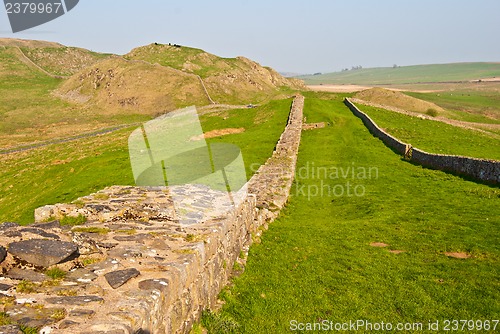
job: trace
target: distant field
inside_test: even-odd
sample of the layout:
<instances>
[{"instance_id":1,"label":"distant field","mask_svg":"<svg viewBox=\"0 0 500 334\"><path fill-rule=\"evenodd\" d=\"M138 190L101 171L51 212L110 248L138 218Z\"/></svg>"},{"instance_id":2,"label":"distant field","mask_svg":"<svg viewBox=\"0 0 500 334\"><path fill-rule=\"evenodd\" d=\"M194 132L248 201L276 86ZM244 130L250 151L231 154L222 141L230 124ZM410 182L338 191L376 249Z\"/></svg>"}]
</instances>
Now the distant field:
<instances>
[{"instance_id":1,"label":"distant field","mask_svg":"<svg viewBox=\"0 0 500 334\"><path fill-rule=\"evenodd\" d=\"M302 76L297 78L304 80L306 84L310 85L325 84L348 84L367 85L390 84L401 84L424 83L447 82L465 81L474 80L482 78L500 78L500 63L455 63L453 64L442 64L426 65L406 66L394 68L371 68L330 73L320 75Z\"/></svg>"},{"instance_id":2,"label":"distant field","mask_svg":"<svg viewBox=\"0 0 500 334\"><path fill-rule=\"evenodd\" d=\"M491 91L475 90L468 90L464 89L445 92L433 93L420 93L406 92L406 94L435 104L457 115L456 119L473 122L493 123L496 124L500 123L500 93Z\"/></svg>"}]
</instances>

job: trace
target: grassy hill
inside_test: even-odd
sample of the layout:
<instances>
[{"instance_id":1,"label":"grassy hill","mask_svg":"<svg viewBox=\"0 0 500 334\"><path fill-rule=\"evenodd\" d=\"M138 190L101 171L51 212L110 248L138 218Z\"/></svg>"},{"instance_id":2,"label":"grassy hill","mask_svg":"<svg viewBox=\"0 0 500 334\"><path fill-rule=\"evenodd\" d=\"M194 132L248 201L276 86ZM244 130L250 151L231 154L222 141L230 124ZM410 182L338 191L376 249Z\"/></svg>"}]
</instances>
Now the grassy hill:
<instances>
[{"instance_id":1,"label":"grassy hill","mask_svg":"<svg viewBox=\"0 0 500 334\"><path fill-rule=\"evenodd\" d=\"M215 102L229 104L265 103L272 99L286 97L295 89L304 88L300 81L286 79L274 71L242 57L231 59L221 58L198 49L154 44L137 48L124 56L97 53L84 49L64 46L58 43L0 38L0 149L71 136L104 128L146 120L166 112L190 105L204 106Z\"/></svg>"},{"instance_id":2,"label":"grassy hill","mask_svg":"<svg viewBox=\"0 0 500 334\"><path fill-rule=\"evenodd\" d=\"M247 103L252 102L256 103L261 100L276 95L277 89L288 87L296 89L304 89L303 83L298 80L285 78L271 68L263 67L257 63L243 57L231 58L222 58L199 49L182 46L165 45L156 43L134 49L123 57L128 60L138 60L175 69L183 73L198 76L202 79L212 99L219 103Z\"/></svg>"},{"instance_id":3,"label":"grassy hill","mask_svg":"<svg viewBox=\"0 0 500 334\"><path fill-rule=\"evenodd\" d=\"M371 68L329 73L318 75L301 76L297 78L304 80L306 84L356 84L361 85L394 84L429 83L467 81L488 78L500 78L500 63L462 63L440 64L426 65L406 66L394 68Z\"/></svg>"}]
</instances>

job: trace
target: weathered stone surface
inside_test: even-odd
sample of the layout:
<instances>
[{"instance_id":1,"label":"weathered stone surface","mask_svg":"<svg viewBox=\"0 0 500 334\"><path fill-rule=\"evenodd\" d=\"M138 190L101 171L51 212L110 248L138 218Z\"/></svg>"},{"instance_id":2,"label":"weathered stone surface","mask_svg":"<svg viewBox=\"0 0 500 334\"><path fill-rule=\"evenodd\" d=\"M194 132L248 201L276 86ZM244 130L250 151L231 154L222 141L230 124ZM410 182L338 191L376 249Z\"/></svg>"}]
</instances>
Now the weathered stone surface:
<instances>
[{"instance_id":1,"label":"weathered stone surface","mask_svg":"<svg viewBox=\"0 0 500 334\"><path fill-rule=\"evenodd\" d=\"M38 328L55 323L57 320L56 314L58 316L64 316L66 312L63 308L37 307L29 307L23 304L18 304L14 305L9 305L5 307L5 311L9 316L12 320L21 325Z\"/></svg>"},{"instance_id":2,"label":"weathered stone surface","mask_svg":"<svg viewBox=\"0 0 500 334\"><path fill-rule=\"evenodd\" d=\"M78 248L75 243L66 242L55 240L34 239L11 243L9 246L9 252L14 256L33 265L41 267L48 267L66 260L77 252Z\"/></svg>"},{"instance_id":3,"label":"weathered stone surface","mask_svg":"<svg viewBox=\"0 0 500 334\"><path fill-rule=\"evenodd\" d=\"M7 284L0 283L0 291L8 291L12 286Z\"/></svg>"},{"instance_id":4,"label":"weathered stone surface","mask_svg":"<svg viewBox=\"0 0 500 334\"><path fill-rule=\"evenodd\" d=\"M49 218L54 216L54 211L53 206L49 205L48 205L35 209L35 214L34 212L36 222L40 222L49 220Z\"/></svg>"},{"instance_id":5,"label":"weathered stone surface","mask_svg":"<svg viewBox=\"0 0 500 334\"><path fill-rule=\"evenodd\" d=\"M143 256L143 251L138 247L134 246L124 247L119 246L109 251L109 255L113 257L124 259L135 258L139 258Z\"/></svg>"},{"instance_id":6,"label":"weathered stone surface","mask_svg":"<svg viewBox=\"0 0 500 334\"><path fill-rule=\"evenodd\" d=\"M93 315L94 313L95 315L95 311L86 309L74 309L69 312L69 315L73 317L88 317Z\"/></svg>"},{"instance_id":7,"label":"weathered stone surface","mask_svg":"<svg viewBox=\"0 0 500 334\"><path fill-rule=\"evenodd\" d=\"M72 240L78 247L79 253L82 255L88 255L93 254L100 253L100 250L97 244L97 241L90 235L86 233L74 233L73 236Z\"/></svg>"},{"instance_id":8,"label":"weathered stone surface","mask_svg":"<svg viewBox=\"0 0 500 334\"><path fill-rule=\"evenodd\" d=\"M46 238L54 239L59 240L60 238L57 234L51 233L49 233L43 230L38 228L28 227L29 228L24 228L19 230L19 232L24 233L30 233L41 236L41 237Z\"/></svg>"},{"instance_id":9,"label":"weathered stone surface","mask_svg":"<svg viewBox=\"0 0 500 334\"><path fill-rule=\"evenodd\" d=\"M2 263L6 257L7 253L6 249L2 246L0 246L0 263Z\"/></svg>"},{"instance_id":10,"label":"weathered stone surface","mask_svg":"<svg viewBox=\"0 0 500 334\"><path fill-rule=\"evenodd\" d=\"M107 272L118 270L121 266L120 262L116 259L113 258L109 258L101 262L88 266L87 269L88 269L99 275L103 274Z\"/></svg>"},{"instance_id":11,"label":"weathered stone surface","mask_svg":"<svg viewBox=\"0 0 500 334\"><path fill-rule=\"evenodd\" d=\"M54 229L59 228L61 227L60 223L58 220L54 220L54 221L43 223L39 223L31 225L31 227L38 228L44 230L50 230Z\"/></svg>"},{"instance_id":12,"label":"weathered stone surface","mask_svg":"<svg viewBox=\"0 0 500 334\"><path fill-rule=\"evenodd\" d=\"M119 245L118 243L110 242L97 242L97 247L101 249L111 249Z\"/></svg>"},{"instance_id":13,"label":"weathered stone surface","mask_svg":"<svg viewBox=\"0 0 500 334\"><path fill-rule=\"evenodd\" d=\"M36 282L40 283L48 279L46 275L41 273L36 272L32 270L28 270L17 268L12 268L7 272L6 276L12 279L19 280L26 280L32 282Z\"/></svg>"},{"instance_id":14,"label":"weathered stone surface","mask_svg":"<svg viewBox=\"0 0 500 334\"><path fill-rule=\"evenodd\" d=\"M58 326L59 329L66 329L70 327L78 324L79 323L71 320L63 320Z\"/></svg>"},{"instance_id":15,"label":"weathered stone surface","mask_svg":"<svg viewBox=\"0 0 500 334\"><path fill-rule=\"evenodd\" d=\"M78 306L84 305L95 302L102 302L104 299L98 296L65 296L63 297L50 297L46 299L46 302L50 304L65 305L80 305Z\"/></svg>"},{"instance_id":16,"label":"weathered stone surface","mask_svg":"<svg viewBox=\"0 0 500 334\"><path fill-rule=\"evenodd\" d=\"M10 222L5 222L1 224L0 225L0 231L2 231L12 228L20 226L16 223Z\"/></svg>"},{"instance_id":17,"label":"weathered stone surface","mask_svg":"<svg viewBox=\"0 0 500 334\"><path fill-rule=\"evenodd\" d=\"M133 268L111 272L104 275L109 285L114 289L115 289L121 286L131 279L140 275L140 273L137 269Z\"/></svg>"},{"instance_id":18,"label":"weathered stone surface","mask_svg":"<svg viewBox=\"0 0 500 334\"><path fill-rule=\"evenodd\" d=\"M98 277L96 274L89 270L84 268L80 268L73 271L69 272L65 278L66 281L71 281L81 283L89 283L93 281Z\"/></svg>"},{"instance_id":19,"label":"weathered stone surface","mask_svg":"<svg viewBox=\"0 0 500 334\"><path fill-rule=\"evenodd\" d=\"M7 325L3 326L0 326L0 334L23 334L23 333L18 325Z\"/></svg>"},{"instance_id":20,"label":"weathered stone surface","mask_svg":"<svg viewBox=\"0 0 500 334\"><path fill-rule=\"evenodd\" d=\"M138 283L140 284L138 285L141 290L153 290L166 291L166 288L167 290L169 284L167 279L147 279L149 280L144 280Z\"/></svg>"},{"instance_id":21,"label":"weathered stone surface","mask_svg":"<svg viewBox=\"0 0 500 334\"><path fill-rule=\"evenodd\" d=\"M11 238L22 237L22 233L19 230L15 229L8 229L3 232L3 236Z\"/></svg>"},{"instance_id":22,"label":"weathered stone surface","mask_svg":"<svg viewBox=\"0 0 500 334\"><path fill-rule=\"evenodd\" d=\"M136 235L122 235L116 236L115 235L114 240L119 241L134 241L142 243L146 240L151 239L152 239L152 236L148 234L138 234Z\"/></svg>"}]
</instances>

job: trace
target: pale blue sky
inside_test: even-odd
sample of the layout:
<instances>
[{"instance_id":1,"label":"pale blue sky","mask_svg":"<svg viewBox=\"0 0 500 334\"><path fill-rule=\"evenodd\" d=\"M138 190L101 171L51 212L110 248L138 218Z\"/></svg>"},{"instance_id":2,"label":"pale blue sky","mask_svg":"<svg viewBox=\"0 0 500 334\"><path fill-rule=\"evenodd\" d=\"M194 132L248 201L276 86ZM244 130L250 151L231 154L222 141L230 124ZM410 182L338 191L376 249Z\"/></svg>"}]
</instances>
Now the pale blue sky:
<instances>
[{"instance_id":1,"label":"pale blue sky","mask_svg":"<svg viewBox=\"0 0 500 334\"><path fill-rule=\"evenodd\" d=\"M0 8L0 37L10 37L56 41L71 46L78 46L102 52L126 53L134 47L155 42L166 43L170 42L201 48L218 55L228 57L243 55L278 70L305 73L334 71L357 65L367 67L473 61L500 61L500 44L497 37L500 32L500 0L274 0L180 0L80 0L79 5L63 17L25 32L12 34L4 8Z\"/></svg>"}]
</instances>

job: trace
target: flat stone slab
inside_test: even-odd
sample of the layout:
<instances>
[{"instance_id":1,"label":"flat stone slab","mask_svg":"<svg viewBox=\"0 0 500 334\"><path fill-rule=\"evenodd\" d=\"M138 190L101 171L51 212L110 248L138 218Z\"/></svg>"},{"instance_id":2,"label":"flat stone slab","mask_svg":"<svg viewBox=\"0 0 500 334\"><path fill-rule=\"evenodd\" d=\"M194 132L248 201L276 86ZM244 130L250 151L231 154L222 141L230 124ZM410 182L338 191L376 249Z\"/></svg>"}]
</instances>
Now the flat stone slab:
<instances>
[{"instance_id":1,"label":"flat stone slab","mask_svg":"<svg viewBox=\"0 0 500 334\"><path fill-rule=\"evenodd\" d=\"M77 305L79 306L88 304L94 302L100 302L104 301L104 299L98 296L66 296L62 297L51 297L46 299L45 301L50 304L65 305Z\"/></svg>"},{"instance_id":2,"label":"flat stone slab","mask_svg":"<svg viewBox=\"0 0 500 334\"><path fill-rule=\"evenodd\" d=\"M44 230L49 230L57 228L61 228L60 222L56 220L54 221L43 223L32 224L31 227L36 228L38 228Z\"/></svg>"},{"instance_id":3,"label":"flat stone slab","mask_svg":"<svg viewBox=\"0 0 500 334\"><path fill-rule=\"evenodd\" d=\"M76 253L78 249L77 245L73 243L56 240L34 239L11 243L8 248L10 253L14 256L33 265L41 267L48 267L64 261Z\"/></svg>"},{"instance_id":4,"label":"flat stone slab","mask_svg":"<svg viewBox=\"0 0 500 334\"><path fill-rule=\"evenodd\" d=\"M131 279L140 275L140 273L137 269L133 268L128 268L130 269L121 270L108 273L104 275L109 285L114 289L115 289L121 286Z\"/></svg>"},{"instance_id":5,"label":"flat stone slab","mask_svg":"<svg viewBox=\"0 0 500 334\"><path fill-rule=\"evenodd\" d=\"M47 232L42 229L38 228L28 227L29 228L24 228L19 230L19 232L24 233L29 233L34 234L40 236L44 238L55 239L59 240L61 238L56 234Z\"/></svg>"},{"instance_id":6,"label":"flat stone slab","mask_svg":"<svg viewBox=\"0 0 500 334\"><path fill-rule=\"evenodd\" d=\"M9 290L12 286L7 284L0 283L0 291L3 291L4 292Z\"/></svg>"},{"instance_id":7,"label":"flat stone slab","mask_svg":"<svg viewBox=\"0 0 500 334\"><path fill-rule=\"evenodd\" d=\"M149 280L144 280L140 282L139 283L139 288L142 290L158 290L162 292L164 292L167 288L169 284L167 279L147 279Z\"/></svg>"},{"instance_id":8,"label":"flat stone slab","mask_svg":"<svg viewBox=\"0 0 500 334\"><path fill-rule=\"evenodd\" d=\"M12 279L19 280L26 280L28 281L41 283L48 279L48 278L45 274L36 272L32 270L28 270L17 268L12 268L7 272L6 276Z\"/></svg>"},{"instance_id":9,"label":"flat stone slab","mask_svg":"<svg viewBox=\"0 0 500 334\"><path fill-rule=\"evenodd\" d=\"M82 283L89 283L95 280L98 276L94 273L87 269L81 268L70 272L68 274L65 278L66 281L70 281Z\"/></svg>"}]
</instances>

